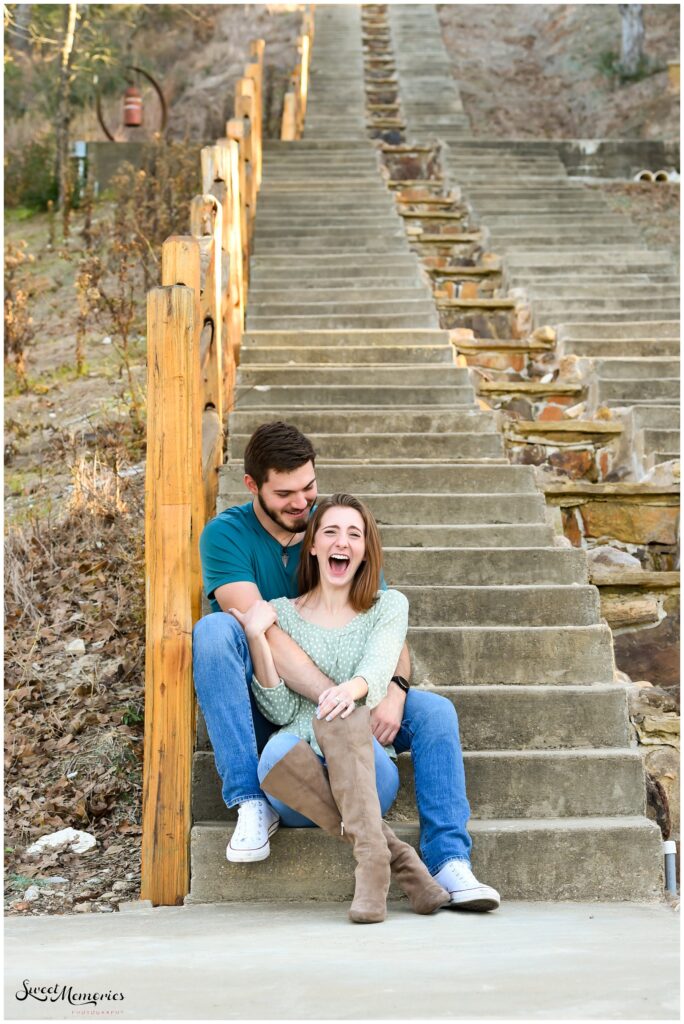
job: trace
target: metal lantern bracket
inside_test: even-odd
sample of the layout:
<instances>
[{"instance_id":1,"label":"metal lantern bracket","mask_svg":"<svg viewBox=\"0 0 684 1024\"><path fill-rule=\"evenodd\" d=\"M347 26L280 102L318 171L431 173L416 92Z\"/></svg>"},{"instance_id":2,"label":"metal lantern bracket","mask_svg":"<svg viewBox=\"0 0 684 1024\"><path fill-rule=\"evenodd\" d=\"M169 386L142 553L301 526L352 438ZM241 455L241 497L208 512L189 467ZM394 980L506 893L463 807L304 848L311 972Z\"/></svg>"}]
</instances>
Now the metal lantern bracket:
<instances>
[{"instance_id":1,"label":"metal lantern bracket","mask_svg":"<svg viewBox=\"0 0 684 1024\"><path fill-rule=\"evenodd\" d=\"M161 88L153 77L143 69L139 67L131 65L127 65L125 70L136 72L144 77L152 86L156 93L161 105L161 125L159 131L162 135L166 129L168 118L168 111L166 102ZM107 127L104 120L102 110L100 89L96 78L96 112L99 123L107 138L113 142L117 141Z\"/></svg>"}]
</instances>

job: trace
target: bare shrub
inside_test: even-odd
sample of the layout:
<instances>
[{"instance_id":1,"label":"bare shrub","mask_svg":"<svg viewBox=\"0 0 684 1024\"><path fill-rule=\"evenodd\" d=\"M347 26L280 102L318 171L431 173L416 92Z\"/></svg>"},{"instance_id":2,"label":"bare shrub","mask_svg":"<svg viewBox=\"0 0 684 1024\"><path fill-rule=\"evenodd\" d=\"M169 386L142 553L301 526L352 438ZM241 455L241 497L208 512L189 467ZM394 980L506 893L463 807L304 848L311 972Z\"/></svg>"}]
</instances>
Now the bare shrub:
<instances>
[{"instance_id":1,"label":"bare shrub","mask_svg":"<svg viewBox=\"0 0 684 1024\"><path fill-rule=\"evenodd\" d=\"M34 262L34 256L26 251L27 247L26 241L20 240L16 243L9 242L5 249L5 264L4 285L5 289L4 310L4 349L5 361L13 363L21 386L26 388L26 348L35 335L35 327L28 311L28 300L30 289L25 264Z\"/></svg>"},{"instance_id":2,"label":"bare shrub","mask_svg":"<svg viewBox=\"0 0 684 1024\"><path fill-rule=\"evenodd\" d=\"M69 510L73 515L83 514L105 518L127 513L127 507L122 498L117 462L111 467L103 463L96 452L92 457L81 455L72 467L72 491L69 502Z\"/></svg>"}]
</instances>

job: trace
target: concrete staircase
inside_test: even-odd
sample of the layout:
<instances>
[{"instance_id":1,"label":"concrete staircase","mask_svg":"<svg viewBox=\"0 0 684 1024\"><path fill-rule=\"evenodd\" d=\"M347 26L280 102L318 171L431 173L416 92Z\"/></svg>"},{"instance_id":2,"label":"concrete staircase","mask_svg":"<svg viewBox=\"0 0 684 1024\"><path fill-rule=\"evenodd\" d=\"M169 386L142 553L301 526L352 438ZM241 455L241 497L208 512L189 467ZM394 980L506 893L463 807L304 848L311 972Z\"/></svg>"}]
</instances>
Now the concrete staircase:
<instances>
[{"instance_id":1,"label":"concrete staircase","mask_svg":"<svg viewBox=\"0 0 684 1024\"><path fill-rule=\"evenodd\" d=\"M400 81L400 94L410 137L418 140L438 135L447 145L445 162L471 209L474 225L485 228L484 247L503 255L505 289L523 288L531 302L535 326L548 324L559 329L565 352L597 358L598 402L609 407L634 406L651 464L679 457L679 271L670 250L649 248L637 238L633 224L613 210L603 198L580 179L569 178L553 142L468 138L458 92L443 44L434 7L402 4L388 7ZM433 110L454 112L435 121ZM421 104L419 97L434 100Z\"/></svg>"},{"instance_id":2,"label":"concrete staircase","mask_svg":"<svg viewBox=\"0 0 684 1024\"><path fill-rule=\"evenodd\" d=\"M491 414L479 411L466 369L456 368L447 332L441 331L429 288L380 176L377 152L365 136L359 8L318 6L308 125L301 143L267 143L245 336L230 427L230 457L221 475L219 509L244 501L241 458L247 438L259 423L281 417L299 426L315 443L320 494L346 489L367 501L381 525L388 583L404 591L410 602L409 642L415 683L435 689L453 701L459 713L472 820L474 870L509 899L655 899L661 891L661 831L645 817L645 785L639 752L630 744L625 687L615 682L611 631L600 617L597 588L589 585L584 552L557 544L531 467L508 465ZM201 728L193 779L192 886L188 901L350 898L353 886L351 851L318 830L281 829L273 841L270 859L255 865L230 865L224 852L236 816L225 808L206 734ZM410 756L401 755L401 793L389 816L402 837L417 845L418 829ZM419 112L441 129L438 92L421 93L407 115ZM427 87L422 58L414 62Z\"/></svg>"}]
</instances>

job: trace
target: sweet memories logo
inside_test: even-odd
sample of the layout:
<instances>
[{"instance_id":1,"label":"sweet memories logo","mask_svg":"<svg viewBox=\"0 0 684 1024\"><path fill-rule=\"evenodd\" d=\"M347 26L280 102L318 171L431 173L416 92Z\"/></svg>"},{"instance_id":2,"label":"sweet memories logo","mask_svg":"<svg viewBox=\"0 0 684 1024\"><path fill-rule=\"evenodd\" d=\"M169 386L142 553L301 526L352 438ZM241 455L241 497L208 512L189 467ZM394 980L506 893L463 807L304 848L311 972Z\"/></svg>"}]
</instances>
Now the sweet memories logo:
<instances>
[{"instance_id":1,"label":"sweet memories logo","mask_svg":"<svg viewBox=\"0 0 684 1024\"><path fill-rule=\"evenodd\" d=\"M114 991L102 992L82 992L75 990L73 986L58 983L47 986L31 985L28 979L24 979L21 989L15 993L15 998L22 1002L30 998L39 1002L49 1002L54 1003L60 1001L73 1005L84 1006L97 1006L103 1004L124 1001L123 993Z\"/></svg>"}]
</instances>

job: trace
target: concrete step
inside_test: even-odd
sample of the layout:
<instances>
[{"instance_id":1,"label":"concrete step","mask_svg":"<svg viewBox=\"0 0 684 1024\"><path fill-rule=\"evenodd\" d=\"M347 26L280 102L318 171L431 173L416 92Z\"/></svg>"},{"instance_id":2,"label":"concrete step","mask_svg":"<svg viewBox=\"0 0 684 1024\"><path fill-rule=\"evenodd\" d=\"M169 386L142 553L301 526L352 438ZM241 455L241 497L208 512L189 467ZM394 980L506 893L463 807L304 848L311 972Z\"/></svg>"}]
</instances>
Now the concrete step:
<instances>
[{"instance_id":1,"label":"concrete step","mask_svg":"<svg viewBox=\"0 0 684 1024\"><path fill-rule=\"evenodd\" d=\"M316 464L319 493L328 494L344 491L360 495L407 495L419 492L432 495L502 494L507 496L502 505L515 493L540 497L532 467L511 465L493 466L452 466L448 464L402 467L392 464L367 466L362 465L337 464L321 460ZM232 460L225 463L220 472L221 490L242 492L244 471L241 460ZM398 520L381 516L382 522L432 522L433 518L406 520ZM517 521L506 519L506 509L501 507L502 517L492 521L499 522ZM447 518L441 522L464 522Z\"/></svg>"},{"instance_id":2,"label":"concrete step","mask_svg":"<svg viewBox=\"0 0 684 1024\"><path fill-rule=\"evenodd\" d=\"M526 526L531 524L544 525L546 520L546 505L542 493L474 493L457 495L417 491L402 493L365 493L351 481L336 488L325 481L320 486L320 473L316 473L319 479L319 494L331 494L339 490L353 493L366 503L381 526L392 525L413 529L418 526L450 524L454 526L483 527L490 525L502 527L509 525ZM220 471L220 492L217 510L245 503L249 496L242 486L227 478L225 472ZM462 471L472 468L460 466Z\"/></svg>"},{"instance_id":3,"label":"concrete step","mask_svg":"<svg viewBox=\"0 0 684 1024\"><path fill-rule=\"evenodd\" d=\"M540 249L529 246L524 249L520 248L509 250L506 255L506 265L513 271L520 269L534 270L535 273L555 273L559 267L566 269L570 275L579 267L595 266L608 267L612 273L622 268L637 270L647 265L654 269L671 271L673 262L671 254L623 246L619 248L587 246L568 249L562 248L551 252L546 248Z\"/></svg>"},{"instance_id":4,"label":"concrete step","mask_svg":"<svg viewBox=\"0 0 684 1024\"><path fill-rule=\"evenodd\" d=\"M390 288L394 289L423 287L426 282L426 276L416 261L402 270L388 268L384 274L381 267L376 274L370 269L353 268L347 264L347 268L336 271L332 268L317 272L305 268L300 269L295 258L289 275L284 268L271 272L260 270L250 278L250 288L262 291L306 288L314 280L317 288L346 289L350 295L359 290Z\"/></svg>"},{"instance_id":5,"label":"concrete step","mask_svg":"<svg viewBox=\"0 0 684 1024\"><path fill-rule=\"evenodd\" d=\"M453 407L460 406L475 407L475 395L472 386L411 386L317 385L277 385L265 383L238 387L235 396L235 408L242 410L262 405L266 393L275 406L289 406L295 408L310 409L344 406L366 406L371 405L389 407L410 403L414 405Z\"/></svg>"},{"instance_id":6,"label":"concrete step","mask_svg":"<svg viewBox=\"0 0 684 1024\"><path fill-rule=\"evenodd\" d=\"M308 330L304 331L292 330L247 331L243 336L241 351L256 346L295 348L312 347L338 348L344 350L349 347L393 346L441 346L450 344L448 332L438 329L423 328L390 330L381 328L377 329Z\"/></svg>"},{"instance_id":7,"label":"concrete step","mask_svg":"<svg viewBox=\"0 0 684 1024\"><path fill-rule=\"evenodd\" d=\"M632 380L612 379L602 378L599 383L599 395L601 400L612 400L628 404L632 401L662 401L669 405L678 400L680 392L680 379L659 378Z\"/></svg>"},{"instance_id":8,"label":"concrete step","mask_svg":"<svg viewBox=\"0 0 684 1024\"><path fill-rule=\"evenodd\" d=\"M680 360L650 356L641 358L634 357L620 358L602 358L595 361L595 369L599 379L614 379L635 380L660 377L665 378L674 378L679 377L680 369Z\"/></svg>"},{"instance_id":9,"label":"concrete step","mask_svg":"<svg viewBox=\"0 0 684 1024\"><path fill-rule=\"evenodd\" d=\"M645 320L614 322L603 322L598 319L587 321L577 321L570 324L560 323L558 327L559 337L565 341L606 339L613 340L648 339L659 340L663 339L679 341L680 329L679 319L663 320Z\"/></svg>"},{"instance_id":10,"label":"concrete step","mask_svg":"<svg viewBox=\"0 0 684 1024\"><path fill-rule=\"evenodd\" d=\"M298 272L305 273L313 272L315 281L319 274L332 273L341 277L363 277L369 275L376 277L392 277L396 271L415 271L419 266L416 255L408 253L387 254L378 259L378 255L361 254L355 255L352 260L348 255L338 253L328 254L320 254L314 257L292 254L288 256L280 254L252 256L250 262L251 274L255 277L263 272L265 280L269 280L280 271L285 271L285 276L289 279Z\"/></svg>"},{"instance_id":11,"label":"concrete step","mask_svg":"<svg viewBox=\"0 0 684 1024\"><path fill-rule=\"evenodd\" d=\"M300 156L304 154L327 153L367 153L374 150L371 143L366 140L319 140L306 138L301 140L288 141L277 139L263 139L263 152L277 156L278 160L287 159L291 156Z\"/></svg>"},{"instance_id":12,"label":"concrete step","mask_svg":"<svg viewBox=\"0 0 684 1024\"><path fill-rule=\"evenodd\" d=\"M369 315L374 316L393 313L424 315L430 316L434 313L434 304L432 298L410 298L368 302L361 294L343 297L341 301L306 302L296 300L285 302L268 301L262 304L250 300L247 310L248 319L265 316L280 316L284 317L299 316Z\"/></svg>"},{"instance_id":13,"label":"concrete step","mask_svg":"<svg viewBox=\"0 0 684 1024\"><path fill-rule=\"evenodd\" d=\"M515 584L473 585L465 580L457 585L419 584L400 584L399 588L409 600L409 622L415 626L504 625L549 626L558 625L584 626L598 623L600 618L599 594L597 587L574 584ZM496 549L485 549L485 563ZM510 552L520 549L506 549L506 558L510 563ZM547 547L548 552L556 552L563 549ZM410 548L417 553L425 552L423 548Z\"/></svg>"},{"instance_id":14,"label":"concrete step","mask_svg":"<svg viewBox=\"0 0 684 1024\"><path fill-rule=\"evenodd\" d=\"M394 236L380 236L376 234L360 231L346 239L337 239L329 235L319 239L315 237L305 236L298 238L284 238L280 236L270 239L255 240L254 252L257 257L266 254L281 255L289 253L297 253L311 257L319 255L346 255L352 257L356 254L363 255L369 253L386 254L395 254L409 251L407 240L397 232Z\"/></svg>"},{"instance_id":15,"label":"concrete step","mask_svg":"<svg viewBox=\"0 0 684 1024\"><path fill-rule=\"evenodd\" d=\"M623 685L610 683L587 686L519 685L437 687L433 691L453 702L458 714L462 750L558 750L588 747L627 747L630 741L626 689ZM212 747L200 711L198 716L197 749L210 752ZM221 815L235 821L237 812L221 809ZM206 787L198 787L198 793L203 798Z\"/></svg>"},{"instance_id":16,"label":"concrete step","mask_svg":"<svg viewBox=\"0 0 684 1024\"><path fill-rule=\"evenodd\" d=\"M637 319L642 315L648 316L652 310L653 306L647 294L633 298L580 298L554 301L546 299L534 299L535 312L540 316L572 322L574 316L583 319L593 314L604 320L622 319L620 320ZM679 299L656 299L659 311L666 315L679 316Z\"/></svg>"},{"instance_id":17,"label":"concrete step","mask_svg":"<svg viewBox=\"0 0 684 1024\"><path fill-rule=\"evenodd\" d=\"M679 430L651 429L644 429L644 444L646 449L650 451L654 451L664 456L672 456L676 458L680 458L681 444L681 435Z\"/></svg>"},{"instance_id":18,"label":"concrete step","mask_svg":"<svg viewBox=\"0 0 684 1024\"><path fill-rule=\"evenodd\" d=\"M458 712L461 743L464 751L479 750L567 749L577 747L628 747L630 742L628 722L626 689L618 684L599 684L587 687L525 686L504 686L462 686L458 688L438 688L437 692L451 700Z\"/></svg>"},{"instance_id":19,"label":"concrete step","mask_svg":"<svg viewBox=\"0 0 684 1024\"><path fill-rule=\"evenodd\" d=\"M508 524L501 526L496 524L459 526L451 524L447 525L419 526L415 525L399 526L379 526L383 545L395 547L477 547L553 547L554 539L553 529L549 526L532 524L519 526Z\"/></svg>"},{"instance_id":20,"label":"concrete step","mask_svg":"<svg viewBox=\"0 0 684 1024\"><path fill-rule=\"evenodd\" d=\"M489 228L493 236L500 234L507 235L517 230L526 235L536 232L558 232L561 237L574 234L578 224L578 220L582 215L572 211L564 212L539 212L495 214L490 211L481 215L481 223ZM606 215L593 211L583 215L591 218L591 226L603 236L611 237L613 232L629 234L629 227L622 217Z\"/></svg>"},{"instance_id":21,"label":"concrete step","mask_svg":"<svg viewBox=\"0 0 684 1024\"><path fill-rule=\"evenodd\" d=\"M502 818L550 818L600 815L609 809L615 815L637 815L645 811L645 786L640 752L627 748L591 748L558 750L484 750L463 752L468 796L474 818L481 821ZM216 770L213 753L200 751L193 756L193 818L197 821L229 821L232 817L222 800L220 778ZM416 820L418 816L413 783L413 767L409 753L398 757L400 787L397 799L387 816L390 821ZM506 778L506 786L501 785L502 778Z\"/></svg>"},{"instance_id":22,"label":"concrete step","mask_svg":"<svg viewBox=\"0 0 684 1024\"><path fill-rule=\"evenodd\" d=\"M582 684L613 681L614 668L612 634L607 625L591 625L582 627L456 627L449 629L426 627L409 629L408 640L414 677L429 686L472 684Z\"/></svg>"},{"instance_id":23,"label":"concrete step","mask_svg":"<svg viewBox=\"0 0 684 1024\"><path fill-rule=\"evenodd\" d=\"M413 434L396 432L371 434L351 433L310 433L309 437L319 457L329 459L355 459L407 461L425 459L427 452L430 459L474 460L503 457L503 443L499 433L465 432L455 432L442 434L422 433ZM243 457L250 434L232 434L229 444L231 458Z\"/></svg>"},{"instance_id":24,"label":"concrete step","mask_svg":"<svg viewBox=\"0 0 684 1024\"><path fill-rule=\"evenodd\" d=\"M431 346L399 346L365 346L345 347L301 346L295 347L275 346L271 347L248 345L242 345L240 352L240 366L245 367L254 364L284 365L293 364L305 366L311 364L359 365L374 364L442 364L453 366L454 356L452 347L447 345Z\"/></svg>"},{"instance_id":25,"label":"concrete step","mask_svg":"<svg viewBox=\"0 0 684 1024\"><path fill-rule=\"evenodd\" d=\"M668 430L679 430L681 411L679 404L656 404L652 405L640 404L634 407L634 413L637 424L641 427Z\"/></svg>"},{"instance_id":26,"label":"concrete step","mask_svg":"<svg viewBox=\"0 0 684 1024\"><path fill-rule=\"evenodd\" d=\"M359 228L394 231L401 222L395 212L388 205L387 209L374 209L363 211L353 208L342 210L323 208L319 211L289 209L285 211L264 212L259 207L255 227L256 236L280 231L287 234L293 231L304 231L310 229L322 230Z\"/></svg>"},{"instance_id":27,"label":"concrete step","mask_svg":"<svg viewBox=\"0 0 684 1024\"><path fill-rule=\"evenodd\" d=\"M269 248L279 242L294 249L301 249L304 242L317 242L323 245L335 243L344 248L348 245L366 241L371 242L377 241L404 240L404 230L402 222L395 219L389 224L377 224L361 218L350 218L350 222L343 226L316 222L308 223L292 223L285 229L277 226L257 229L254 236L254 252Z\"/></svg>"},{"instance_id":28,"label":"concrete step","mask_svg":"<svg viewBox=\"0 0 684 1024\"><path fill-rule=\"evenodd\" d=\"M490 549L456 548L386 548L384 552L385 577L389 586L448 585L479 586L549 584L585 584L589 581L585 551L573 548L498 548Z\"/></svg>"},{"instance_id":29,"label":"concrete step","mask_svg":"<svg viewBox=\"0 0 684 1024\"><path fill-rule=\"evenodd\" d=\"M398 409L378 410L372 407L359 407L352 409L308 410L304 411L266 405L259 409L230 413L229 432L231 436L239 434L250 434L262 423L269 419L281 419L293 424L306 435L325 433L375 434L384 432L399 433L477 432L481 434L498 434L492 414L475 409L441 410L431 410L408 405Z\"/></svg>"},{"instance_id":30,"label":"concrete step","mask_svg":"<svg viewBox=\"0 0 684 1024\"><path fill-rule=\"evenodd\" d=\"M276 386L304 384L308 387L319 384L325 386L354 387L361 377L370 386L377 387L381 385L394 386L441 386L464 387L469 384L469 369L455 366L433 366L424 364L388 366L381 363L359 367L351 365L317 366L263 366L253 363L239 367L238 373L238 385L244 387L265 384Z\"/></svg>"},{"instance_id":31,"label":"concrete step","mask_svg":"<svg viewBox=\"0 0 684 1024\"><path fill-rule=\"evenodd\" d=\"M385 329L390 328L399 330L409 328L422 329L439 327L439 318L436 309L431 315L415 313L373 314L348 314L305 316L249 316L246 327L248 331L281 330L340 330Z\"/></svg>"},{"instance_id":32,"label":"concrete step","mask_svg":"<svg viewBox=\"0 0 684 1024\"><path fill-rule=\"evenodd\" d=\"M618 308L610 310L598 310L594 312L595 317L600 317L602 323L614 325L616 334L620 333L620 325L637 321L641 318L645 319L652 311L644 301L643 308L624 310ZM571 304L563 306L553 318L553 322L556 327L561 323L570 328L576 323L584 322L588 316L593 315L582 303L578 303L577 308L573 309ZM545 321L550 324L552 311L546 308L540 310L536 308L541 304L535 303L534 308L535 319L538 324L543 322L540 318L545 315L549 318ZM674 310L669 314L674 316ZM666 316L667 311L663 311Z\"/></svg>"},{"instance_id":33,"label":"concrete step","mask_svg":"<svg viewBox=\"0 0 684 1024\"><path fill-rule=\"evenodd\" d=\"M474 872L500 891L504 899L551 900L654 900L662 898L662 835L658 826L641 815L626 817L515 819L470 822L474 843L472 859ZM318 829L281 829L272 840L270 858L263 862L245 865L228 864L224 851L233 829L229 823L199 823L191 831L191 892L185 902L241 901L315 899L349 901L354 893L354 863L350 847ZM418 825L396 824L398 836L418 848Z\"/></svg>"},{"instance_id":34,"label":"concrete step","mask_svg":"<svg viewBox=\"0 0 684 1024\"><path fill-rule=\"evenodd\" d=\"M604 338L597 341L574 341L570 339L563 342L564 352L573 352L577 355L587 355L593 358L604 356L615 358L625 355L631 358L679 355L679 342L675 340L653 341L646 339L617 339Z\"/></svg>"},{"instance_id":35,"label":"concrete step","mask_svg":"<svg viewBox=\"0 0 684 1024\"><path fill-rule=\"evenodd\" d=\"M573 277L567 284L549 283L526 284L526 290L532 299L568 299L584 305L587 300L599 299L610 305L616 305L615 300L619 300L619 305L623 306L623 299L632 300L641 304L645 301L678 300L679 291L677 284L651 284L638 286L632 283L607 283L602 276L593 283L580 283Z\"/></svg>"}]
</instances>

